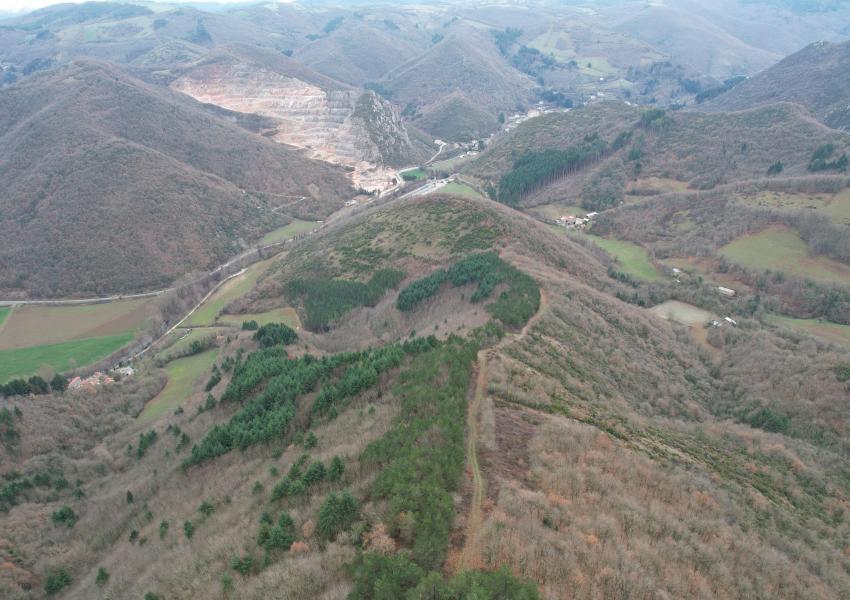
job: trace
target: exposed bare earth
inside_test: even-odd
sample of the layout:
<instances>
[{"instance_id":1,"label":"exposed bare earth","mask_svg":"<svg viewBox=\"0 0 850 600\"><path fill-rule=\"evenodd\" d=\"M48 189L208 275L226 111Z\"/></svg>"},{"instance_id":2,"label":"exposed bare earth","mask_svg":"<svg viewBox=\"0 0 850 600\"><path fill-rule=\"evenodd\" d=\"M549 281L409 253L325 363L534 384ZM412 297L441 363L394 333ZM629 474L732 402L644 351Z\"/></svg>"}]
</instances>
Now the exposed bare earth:
<instances>
[{"instance_id":1,"label":"exposed bare earth","mask_svg":"<svg viewBox=\"0 0 850 600\"><path fill-rule=\"evenodd\" d=\"M363 115L357 112L359 104L373 98L373 109L387 114L370 115L379 118L389 134L406 139L406 134L398 116L390 106L373 95L348 88L328 89L251 64L231 63L204 64L172 83L172 88L200 101L243 113L251 113L273 118L278 127L263 134L278 142L305 149L309 157L353 168L352 179L355 186L363 189L382 191L394 183L395 170L384 165L381 150L372 139Z\"/></svg>"}]
</instances>

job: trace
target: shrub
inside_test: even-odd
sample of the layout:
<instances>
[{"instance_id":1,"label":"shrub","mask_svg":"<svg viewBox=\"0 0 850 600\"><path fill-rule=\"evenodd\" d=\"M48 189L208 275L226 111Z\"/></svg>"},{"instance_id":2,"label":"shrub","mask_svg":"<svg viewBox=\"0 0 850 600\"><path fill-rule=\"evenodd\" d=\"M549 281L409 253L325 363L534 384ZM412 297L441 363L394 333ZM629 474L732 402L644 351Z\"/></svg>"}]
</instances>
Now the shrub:
<instances>
[{"instance_id":1,"label":"shrub","mask_svg":"<svg viewBox=\"0 0 850 600\"><path fill-rule=\"evenodd\" d=\"M241 557L233 557L230 563L231 567L242 576L249 574L252 569L254 564L254 560L252 555L249 554Z\"/></svg>"},{"instance_id":2,"label":"shrub","mask_svg":"<svg viewBox=\"0 0 850 600\"><path fill-rule=\"evenodd\" d=\"M221 374L218 372L213 372L206 384L204 388L204 392L208 392L214 388L221 380Z\"/></svg>"},{"instance_id":3,"label":"shrub","mask_svg":"<svg viewBox=\"0 0 850 600\"><path fill-rule=\"evenodd\" d=\"M767 171L768 176L776 175L780 174L784 170L784 166L781 161L777 161L770 166Z\"/></svg>"},{"instance_id":4,"label":"shrub","mask_svg":"<svg viewBox=\"0 0 850 600\"><path fill-rule=\"evenodd\" d=\"M166 536L169 529L169 525L168 521L162 521L159 526L159 535L160 539L164 539L165 535Z\"/></svg>"},{"instance_id":5,"label":"shrub","mask_svg":"<svg viewBox=\"0 0 850 600\"><path fill-rule=\"evenodd\" d=\"M243 321L241 326L242 330L256 331L259 327L259 326L256 320Z\"/></svg>"},{"instance_id":6,"label":"shrub","mask_svg":"<svg viewBox=\"0 0 850 600\"><path fill-rule=\"evenodd\" d=\"M326 475L325 467L321 461L316 461L311 463L303 475L301 479L305 486L310 486L323 480Z\"/></svg>"},{"instance_id":7,"label":"shrub","mask_svg":"<svg viewBox=\"0 0 850 600\"><path fill-rule=\"evenodd\" d=\"M50 596L54 595L72 583L72 578L65 567L61 566L49 571L46 576L44 586L46 594Z\"/></svg>"},{"instance_id":8,"label":"shrub","mask_svg":"<svg viewBox=\"0 0 850 600\"><path fill-rule=\"evenodd\" d=\"M788 416L783 414L777 413L767 408L762 407L754 414L748 417L747 422L753 427L758 428L775 433L785 433L788 429L790 420Z\"/></svg>"},{"instance_id":9,"label":"shrub","mask_svg":"<svg viewBox=\"0 0 850 600\"><path fill-rule=\"evenodd\" d=\"M340 533L350 528L359 516L359 505L356 499L346 490L339 494L333 493L328 495L319 510L317 526L317 531L323 539L331 540Z\"/></svg>"},{"instance_id":10,"label":"shrub","mask_svg":"<svg viewBox=\"0 0 850 600\"><path fill-rule=\"evenodd\" d=\"M215 510L213 505L207 501L203 501L199 507L198 510L204 518L208 518Z\"/></svg>"},{"instance_id":11,"label":"shrub","mask_svg":"<svg viewBox=\"0 0 850 600\"><path fill-rule=\"evenodd\" d=\"M263 541L259 543L268 551L279 549L288 550L296 538L294 521L288 513L282 513L278 521L277 525L270 527L266 524L267 529Z\"/></svg>"},{"instance_id":12,"label":"shrub","mask_svg":"<svg viewBox=\"0 0 850 600\"><path fill-rule=\"evenodd\" d=\"M221 575L222 590L227 593L233 589L233 578L228 574L226 573Z\"/></svg>"},{"instance_id":13,"label":"shrub","mask_svg":"<svg viewBox=\"0 0 850 600\"><path fill-rule=\"evenodd\" d=\"M59 509L52 513L52 520L55 525L63 524L70 528L74 527L78 519L77 515L74 512L68 505L64 505Z\"/></svg>"},{"instance_id":14,"label":"shrub","mask_svg":"<svg viewBox=\"0 0 850 600\"><path fill-rule=\"evenodd\" d=\"M192 521L186 520L183 527L185 536L187 539L191 539L194 534L195 530L195 526Z\"/></svg>"},{"instance_id":15,"label":"shrub","mask_svg":"<svg viewBox=\"0 0 850 600\"><path fill-rule=\"evenodd\" d=\"M139 433L139 441L137 449L137 458L141 459L144 455L149 447L157 440L157 433L154 429L146 433Z\"/></svg>"},{"instance_id":16,"label":"shrub","mask_svg":"<svg viewBox=\"0 0 850 600\"><path fill-rule=\"evenodd\" d=\"M96 585L103 585L107 582L109 578L109 574L107 570L103 567L99 567L98 570L95 581Z\"/></svg>"},{"instance_id":17,"label":"shrub","mask_svg":"<svg viewBox=\"0 0 850 600\"><path fill-rule=\"evenodd\" d=\"M342 460L339 456L334 456L328 468L327 477L329 481L335 482L340 480L344 472L345 468L344 462Z\"/></svg>"}]
</instances>

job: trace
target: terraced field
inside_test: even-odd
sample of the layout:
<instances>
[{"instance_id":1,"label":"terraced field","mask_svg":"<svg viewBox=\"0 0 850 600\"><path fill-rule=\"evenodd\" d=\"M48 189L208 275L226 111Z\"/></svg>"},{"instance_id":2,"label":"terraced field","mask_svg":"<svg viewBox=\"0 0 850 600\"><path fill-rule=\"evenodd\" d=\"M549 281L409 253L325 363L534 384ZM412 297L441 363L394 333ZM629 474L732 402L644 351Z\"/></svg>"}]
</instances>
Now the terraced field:
<instances>
[{"instance_id":1,"label":"terraced field","mask_svg":"<svg viewBox=\"0 0 850 600\"><path fill-rule=\"evenodd\" d=\"M720 254L729 260L747 268L760 271L768 270L781 272L822 283L850 284L850 266L822 256L811 256L805 243L794 229L783 226L772 226L756 234L742 236L720 249Z\"/></svg>"}]
</instances>

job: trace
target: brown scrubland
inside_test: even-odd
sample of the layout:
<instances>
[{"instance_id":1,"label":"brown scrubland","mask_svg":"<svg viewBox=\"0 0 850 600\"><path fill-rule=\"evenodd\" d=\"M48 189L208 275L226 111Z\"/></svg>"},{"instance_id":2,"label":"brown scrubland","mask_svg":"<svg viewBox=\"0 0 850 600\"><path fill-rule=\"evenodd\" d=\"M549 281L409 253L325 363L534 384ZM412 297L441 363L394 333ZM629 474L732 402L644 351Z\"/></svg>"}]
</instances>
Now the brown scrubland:
<instances>
[{"instance_id":1,"label":"brown scrubland","mask_svg":"<svg viewBox=\"0 0 850 600\"><path fill-rule=\"evenodd\" d=\"M303 331L288 353L324 356L422 335L465 334L482 323L483 306L468 303L473 286L445 287L408 314L394 308L398 289L470 253L491 249L542 287L547 299L530 330L486 351L487 385L478 418L479 452L486 487L481 528L464 540L470 474L450 496L454 511L448 555L471 545L484 570L506 565L516 575L534 582L543 598L773 597L841 598L850 590L848 555L847 387L840 368L850 365L850 351L800 335L783 334L750 318L716 336L712 353L684 327L665 321L633 302L617 299L648 292L608 276L610 258L506 207L488 202L439 195L381 208L346 227L331 229L296 247L238 306L258 312L290 303L289 283L307 276L367 283L375 269L403 269L405 279L373 305L354 306L330 322L329 330ZM343 566L357 560L359 549L391 556L411 550L404 517L387 514L389 504L374 492L381 465L360 459L366 447L392 429L402 409L406 364L381 374L376 386L351 398L332 419L310 416L315 390L298 399L293 423L279 437L181 469L190 449L180 441L183 433L196 445L213 426L226 423L242 404L220 402L232 374L224 365L257 349L249 331L234 336L219 349L222 381L211 388L212 404L200 384L176 411L149 425L131 419L164 383L155 364L146 365L138 377L91 397L61 396L3 399L2 407L23 409L12 421L21 440L4 452L3 475L50 473L50 484L26 489L2 512L3 594L10 598L43 597L46 573L62 565L71 576L65 597L230 597L343 598L356 588ZM321 481L302 496L271 500L274 487L304 452L312 462L341 458L346 468L339 482ZM315 531L325 496L348 489L362 506L356 525L328 542ZM295 540L289 551L274 551L266 565L257 549L258 528L266 511L274 521L284 510L293 519ZM79 518L72 528L52 522L64 504ZM303 321L313 306L306 295L293 301ZM142 452L139 434L158 433ZM255 559L242 576L241 559L251 555ZM97 583L98 568L108 571L108 581ZM437 387L449 376L438 370ZM56 485L60 470L68 485Z\"/></svg>"}]
</instances>

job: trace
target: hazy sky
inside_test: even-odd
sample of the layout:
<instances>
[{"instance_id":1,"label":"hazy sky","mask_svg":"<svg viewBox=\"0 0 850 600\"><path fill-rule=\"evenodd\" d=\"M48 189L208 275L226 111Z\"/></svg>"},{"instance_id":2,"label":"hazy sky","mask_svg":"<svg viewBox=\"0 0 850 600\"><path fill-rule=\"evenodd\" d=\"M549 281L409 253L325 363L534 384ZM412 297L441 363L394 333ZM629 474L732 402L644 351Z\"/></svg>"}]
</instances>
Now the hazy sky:
<instances>
[{"instance_id":1,"label":"hazy sky","mask_svg":"<svg viewBox=\"0 0 850 600\"><path fill-rule=\"evenodd\" d=\"M42 7L65 2L70 2L75 0L0 0L0 11L16 11L31 10ZM207 2L216 2L221 0L203 0ZM152 0L155 1L166 1L164 0ZM122 0L112 0L120 2ZM173 2L176 0L169 0Z\"/></svg>"}]
</instances>

